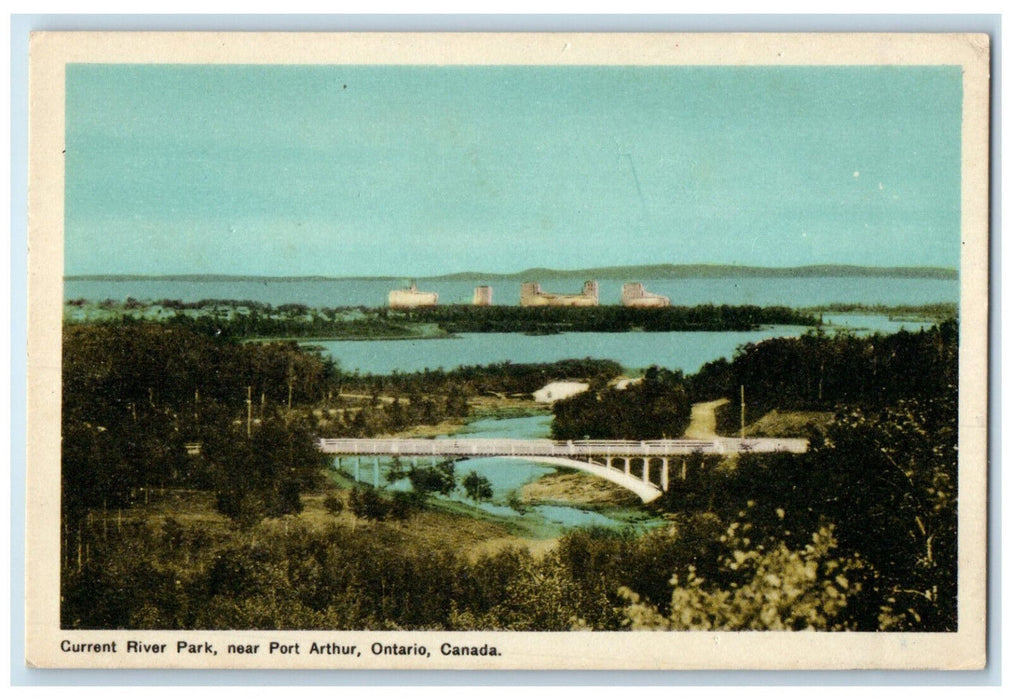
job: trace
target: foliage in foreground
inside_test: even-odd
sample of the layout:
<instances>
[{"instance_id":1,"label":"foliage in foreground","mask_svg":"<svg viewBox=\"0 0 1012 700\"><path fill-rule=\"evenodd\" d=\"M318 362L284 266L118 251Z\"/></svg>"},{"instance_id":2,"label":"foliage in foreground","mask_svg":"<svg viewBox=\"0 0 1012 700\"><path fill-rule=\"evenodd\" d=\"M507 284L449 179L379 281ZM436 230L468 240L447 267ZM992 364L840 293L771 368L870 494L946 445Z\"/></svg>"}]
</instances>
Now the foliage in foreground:
<instances>
[{"instance_id":1,"label":"foliage in foreground","mask_svg":"<svg viewBox=\"0 0 1012 700\"><path fill-rule=\"evenodd\" d=\"M861 582L851 580L863 565L857 560L835 558L837 546L831 526L822 527L812 537L811 543L799 550L791 550L784 542L773 539L754 546L747 534L749 525L739 528L740 523L733 523L723 538L731 551L719 557L719 571L724 579L723 586L714 587L690 565L683 582L676 573L671 580L672 592L667 614L661 613L656 606L641 601L640 595L624 587L621 592L631 603L626 610L632 629L703 630L741 631L750 630L844 630L854 626L844 615L849 595L860 594Z\"/></svg>"},{"instance_id":2,"label":"foliage in foreground","mask_svg":"<svg viewBox=\"0 0 1012 700\"><path fill-rule=\"evenodd\" d=\"M873 414L857 409L843 410L823 435L813 435L811 451L803 455L742 455L735 469L717 470L695 457L686 482L677 482L661 504L668 510L712 512L727 522L740 521L748 526L753 541L763 543L769 551L771 541L781 542L791 551L801 551L810 544L808 537L831 525L838 558L863 562L863 594L849 605L845 616L860 630L955 630L957 626L957 404L954 386L935 399L907 399Z\"/></svg>"}]
</instances>

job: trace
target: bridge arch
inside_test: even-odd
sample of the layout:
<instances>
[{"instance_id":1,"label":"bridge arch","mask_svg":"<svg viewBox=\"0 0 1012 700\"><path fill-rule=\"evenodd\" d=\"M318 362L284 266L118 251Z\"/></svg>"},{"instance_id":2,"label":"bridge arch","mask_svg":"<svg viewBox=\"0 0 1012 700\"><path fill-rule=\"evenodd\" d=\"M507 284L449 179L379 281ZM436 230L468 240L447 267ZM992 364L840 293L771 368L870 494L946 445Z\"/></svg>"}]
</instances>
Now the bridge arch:
<instances>
[{"instance_id":1,"label":"bridge arch","mask_svg":"<svg viewBox=\"0 0 1012 700\"><path fill-rule=\"evenodd\" d=\"M547 464L575 469L595 476L604 479L635 493L644 503L650 503L662 495L663 491L654 484L644 482L642 478L627 474L623 471L592 462L583 461L559 457L517 455L504 458L540 464Z\"/></svg>"},{"instance_id":2,"label":"bridge arch","mask_svg":"<svg viewBox=\"0 0 1012 700\"><path fill-rule=\"evenodd\" d=\"M323 453L356 457L356 470L361 456L371 456L374 462L374 482L379 483L379 456L467 459L481 457L506 457L531 462L569 467L603 478L635 493L647 504L669 489L671 458L682 456L681 479L686 478L684 456L696 453L721 455L736 452L780 452L802 453L808 450L808 440L785 438L755 438L743 439L719 437L708 440L689 439L641 441L609 440L593 441L585 440L553 441L545 439L491 439L463 437L439 440L411 438L319 438L316 445ZM660 484L651 482L656 473ZM633 469L634 464L639 467L637 476Z\"/></svg>"}]
</instances>

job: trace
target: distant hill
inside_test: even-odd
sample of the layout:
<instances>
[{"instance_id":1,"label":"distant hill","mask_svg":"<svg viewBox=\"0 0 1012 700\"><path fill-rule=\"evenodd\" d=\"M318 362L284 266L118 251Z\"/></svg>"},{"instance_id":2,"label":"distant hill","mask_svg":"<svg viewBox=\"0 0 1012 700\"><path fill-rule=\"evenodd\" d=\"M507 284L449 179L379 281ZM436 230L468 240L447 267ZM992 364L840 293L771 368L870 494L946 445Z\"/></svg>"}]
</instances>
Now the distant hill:
<instances>
[{"instance_id":1,"label":"distant hill","mask_svg":"<svg viewBox=\"0 0 1012 700\"><path fill-rule=\"evenodd\" d=\"M727 278L757 277L772 278L857 277L878 278L887 277L943 279L958 279L958 273L955 269L936 267L881 267L842 265L817 265L781 268L726 265L687 265L659 264L654 265L618 266L570 270L559 270L547 268L533 268L515 273L492 273L464 272L432 277L424 279L463 280L487 279L492 280L584 279L612 279L616 280L649 279Z\"/></svg>"},{"instance_id":2,"label":"distant hill","mask_svg":"<svg viewBox=\"0 0 1012 700\"><path fill-rule=\"evenodd\" d=\"M156 275L118 274L86 274L84 275L64 275L64 281L168 281L201 283L202 282L289 282L324 281L334 281L352 279L386 281L402 281L407 277L389 276L339 277L333 276L266 276L211 274L178 274Z\"/></svg>"},{"instance_id":3,"label":"distant hill","mask_svg":"<svg viewBox=\"0 0 1012 700\"><path fill-rule=\"evenodd\" d=\"M417 278L421 280L490 281L530 281L568 279L602 279L627 281L642 280L709 278L827 278L825 277L958 279L958 273L955 269L936 267L880 267L845 265L817 265L794 267L763 267L724 265L687 265L660 264L652 265L617 266L569 270L533 268L513 273L491 273L468 271L443 275ZM402 281L410 276L333 277L327 276L263 276L182 274L176 275L68 275L64 279L79 281L134 281L149 280L195 282L229 282L233 281L264 282L332 281L346 279L389 281Z\"/></svg>"}]
</instances>

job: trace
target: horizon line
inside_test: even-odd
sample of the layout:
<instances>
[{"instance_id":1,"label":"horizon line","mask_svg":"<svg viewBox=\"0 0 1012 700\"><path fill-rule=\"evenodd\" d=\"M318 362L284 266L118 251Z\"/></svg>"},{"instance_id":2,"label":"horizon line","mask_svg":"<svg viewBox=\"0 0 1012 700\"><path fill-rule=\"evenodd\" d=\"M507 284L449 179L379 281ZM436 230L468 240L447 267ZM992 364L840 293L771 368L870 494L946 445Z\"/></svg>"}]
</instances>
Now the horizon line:
<instances>
[{"instance_id":1,"label":"horizon line","mask_svg":"<svg viewBox=\"0 0 1012 700\"><path fill-rule=\"evenodd\" d=\"M195 279L204 278L282 280L306 279L329 280L396 280L405 279L434 280L450 278L509 278L531 273L550 275L604 274L652 270L656 271L687 272L693 271L764 272L819 271L891 275L915 273L958 277L959 268L930 265L892 265L884 266L841 263L821 263L800 265L772 266L717 263L646 263L626 265L613 265L564 269L544 267L534 267L508 272L499 272L464 270L434 274L367 274L333 275L315 273L303 274L276 274L205 272L172 272L158 273L96 272L63 274L63 280L112 279L175 279L184 278Z\"/></svg>"}]
</instances>

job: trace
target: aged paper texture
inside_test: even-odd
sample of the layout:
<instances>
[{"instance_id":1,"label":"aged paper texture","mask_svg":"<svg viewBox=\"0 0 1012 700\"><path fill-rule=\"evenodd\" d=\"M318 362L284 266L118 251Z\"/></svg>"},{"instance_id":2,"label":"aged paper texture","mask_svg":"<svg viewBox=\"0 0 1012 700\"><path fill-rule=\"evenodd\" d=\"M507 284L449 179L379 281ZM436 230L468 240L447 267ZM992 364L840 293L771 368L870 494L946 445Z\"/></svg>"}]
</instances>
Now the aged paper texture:
<instances>
[{"instance_id":1,"label":"aged paper texture","mask_svg":"<svg viewBox=\"0 0 1012 700\"><path fill-rule=\"evenodd\" d=\"M32 35L30 52L29 293L26 663L51 668L517 669L980 669L985 662L986 592L989 42L984 34L301 34L52 32Z\"/></svg>"}]
</instances>

